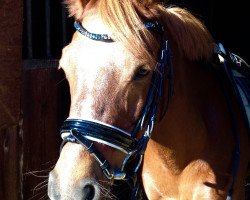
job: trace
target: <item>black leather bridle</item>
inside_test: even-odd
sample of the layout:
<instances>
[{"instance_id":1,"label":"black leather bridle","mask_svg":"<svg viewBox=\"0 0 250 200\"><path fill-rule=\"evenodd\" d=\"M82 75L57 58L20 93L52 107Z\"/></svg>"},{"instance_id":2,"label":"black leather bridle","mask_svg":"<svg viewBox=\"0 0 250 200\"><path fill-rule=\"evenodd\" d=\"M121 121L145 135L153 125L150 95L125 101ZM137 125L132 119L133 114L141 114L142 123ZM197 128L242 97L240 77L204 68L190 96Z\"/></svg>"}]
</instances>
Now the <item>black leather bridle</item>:
<instances>
[{"instance_id":1,"label":"black leather bridle","mask_svg":"<svg viewBox=\"0 0 250 200\"><path fill-rule=\"evenodd\" d=\"M124 180L129 182L133 190L132 193L132 199L136 198L138 189L137 173L141 165L144 153L153 130L157 112L157 107L159 100L163 93L163 83L166 76L166 66L170 67L169 68L168 100L173 95L173 66L171 60L171 53L168 42L165 38L163 28L158 21L144 24L145 28L155 31L159 33L161 37L161 55L152 76L151 84L145 104L140 117L138 120L136 125L131 133L129 133L114 126L97 121L91 121L79 119L72 119L70 118L66 119L61 128L61 136L64 144L68 142L78 143L84 146L94 157L99 164L106 178L112 180ZM121 151L126 154L121 167L113 169L112 168L109 163L95 147L95 142L101 143ZM77 31L83 35L93 40L104 42L114 42L110 36L106 34L96 34L88 32L79 22L75 22L74 24ZM139 138L137 133L144 130L144 134ZM129 161L129 168L127 166Z\"/></svg>"}]
</instances>

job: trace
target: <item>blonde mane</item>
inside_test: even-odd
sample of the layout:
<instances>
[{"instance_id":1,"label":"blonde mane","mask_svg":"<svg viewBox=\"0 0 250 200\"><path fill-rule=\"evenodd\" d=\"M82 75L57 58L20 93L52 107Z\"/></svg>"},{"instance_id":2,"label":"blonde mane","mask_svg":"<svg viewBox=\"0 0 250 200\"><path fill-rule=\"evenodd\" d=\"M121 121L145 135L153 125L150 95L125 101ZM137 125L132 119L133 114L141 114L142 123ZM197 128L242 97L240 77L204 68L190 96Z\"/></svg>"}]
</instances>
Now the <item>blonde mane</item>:
<instances>
[{"instance_id":1,"label":"blonde mane","mask_svg":"<svg viewBox=\"0 0 250 200\"><path fill-rule=\"evenodd\" d=\"M154 51L159 48L159 36L145 28L143 24L148 21L152 21L159 20L164 27L165 33L171 44L176 49L175 53L178 53L190 60L202 60L200 59L210 60L214 46L212 37L203 24L189 12L184 9L176 7L165 7L157 1L151 0L145 0L143 1L137 0L66 0L69 9L70 15L75 17L76 20L80 21L84 18L84 11L94 6L96 7L104 22L114 34L116 40L123 42L126 47L135 55L146 60L155 61L158 51Z\"/></svg>"},{"instance_id":2,"label":"blonde mane","mask_svg":"<svg viewBox=\"0 0 250 200\"><path fill-rule=\"evenodd\" d=\"M166 9L164 8L162 16L160 16L164 24L167 33L172 40L173 45L177 47L178 52L185 56L188 60L210 60L214 51L215 44L211 35L204 25L193 15L187 10L176 7L171 7Z\"/></svg>"}]
</instances>

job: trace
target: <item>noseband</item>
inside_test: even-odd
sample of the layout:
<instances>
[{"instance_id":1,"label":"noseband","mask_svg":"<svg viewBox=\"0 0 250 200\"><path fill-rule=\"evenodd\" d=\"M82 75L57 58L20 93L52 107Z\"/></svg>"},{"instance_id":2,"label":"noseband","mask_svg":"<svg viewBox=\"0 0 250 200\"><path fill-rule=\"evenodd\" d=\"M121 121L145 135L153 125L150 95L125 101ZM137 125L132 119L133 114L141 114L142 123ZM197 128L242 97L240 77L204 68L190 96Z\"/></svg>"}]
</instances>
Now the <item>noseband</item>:
<instances>
[{"instance_id":1,"label":"noseband","mask_svg":"<svg viewBox=\"0 0 250 200\"><path fill-rule=\"evenodd\" d=\"M94 157L99 164L106 178L112 180L127 180L133 188L133 192L132 197L135 197L138 190L137 173L141 165L144 153L153 130L156 117L158 102L163 93L163 82L166 75L166 66L169 66L169 71L168 98L169 100L173 93L173 66L171 60L171 53L168 42L165 39L162 27L159 22L152 23L151 22L143 25L148 29L159 32L161 36L161 54L160 59L152 76L151 84L145 104L139 119L138 120L136 125L131 133L129 133L114 126L97 121L91 121L79 119L66 119L62 126L60 133L64 143L69 142L78 143L84 146ZM94 142L101 143L116 149L126 154L121 167L112 169L109 163L95 147ZM97 34L88 32L79 22L75 22L74 25L77 31L83 35L93 40L104 42L114 42L110 36L106 34ZM138 133L144 130L144 134L138 139ZM133 164L129 163L129 169L126 167L131 159Z\"/></svg>"}]
</instances>

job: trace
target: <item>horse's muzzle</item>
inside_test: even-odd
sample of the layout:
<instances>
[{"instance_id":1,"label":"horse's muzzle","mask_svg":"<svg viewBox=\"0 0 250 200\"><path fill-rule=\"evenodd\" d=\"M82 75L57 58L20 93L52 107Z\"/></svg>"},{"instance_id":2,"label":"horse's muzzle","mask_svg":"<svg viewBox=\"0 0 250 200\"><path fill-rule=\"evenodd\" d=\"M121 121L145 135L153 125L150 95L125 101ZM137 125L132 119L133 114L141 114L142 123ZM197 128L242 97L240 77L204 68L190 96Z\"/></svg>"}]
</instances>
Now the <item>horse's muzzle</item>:
<instances>
[{"instance_id":1,"label":"horse's muzzle","mask_svg":"<svg viewBox=\"0 0 250 200\"><path fill-rule=\"evenodd\" d=\"M48 195L51 200L96 200L100 199L100 190L98 185L95 181L89 180L84 180L77 184L71 184L60 181L58 179L55 172L51 171L49 175L48 190Z\"/></svg>"}]
</instances>

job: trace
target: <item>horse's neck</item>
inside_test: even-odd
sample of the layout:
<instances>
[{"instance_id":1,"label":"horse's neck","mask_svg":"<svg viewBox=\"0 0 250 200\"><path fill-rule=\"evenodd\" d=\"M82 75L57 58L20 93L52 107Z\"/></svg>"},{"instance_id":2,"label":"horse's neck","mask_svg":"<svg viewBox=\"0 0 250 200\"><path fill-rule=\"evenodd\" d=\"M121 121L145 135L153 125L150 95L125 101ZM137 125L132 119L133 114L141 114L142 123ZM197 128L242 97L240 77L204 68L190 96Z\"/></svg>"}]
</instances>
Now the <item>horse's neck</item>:
<instances>
[{"instance_id":1,"label":"horse's neck","mask_svg":"<svg viewBox=\"0 0 250 200\"><path fill-rule=\"evenodd\" d=\"M215 163L219 170L224 170L228 169L228 164L232 161L230 155L232 151L233 141L233 137L231 133L230 119L225 101L225 98L218 81L215 77L213 71L208 67L186 62L180 63L174 65L174 96L171 98L168 110L165 116L154 130L152 137L148 144L144 159L142 176L145 186L145 190L150 199L154 199L158 195L162 197L172 196L178 199L178 195L192 192L192 188L199 180L208 181L200 177L206 177L209 173L209 181L214 181L213 169L209 166ZM190 186L181 192L179 188L183 186ZM218 157L221 151L225 153ZM155 187L155 191L152 190L151 187ZM184 199L191 199L191 197L183 198Z\"/></svg>"},{"instance_id":2,"label":"horse's neck","mask_svg":"<svg viewBox=\"0 0 250 200\"><path fill-rule=\"evenodd\" d=\"M157 149L164 152L162 161L166 162L168 166L177 171L175 172L181 171L190 161L202 156L202 154L207 147L213 143L213 137L218 139L223 137L230 132L230 119L227 114L228 110L226 106L224 94L219 85L219 82L211 68L204 66L199 66L196 64L186 62L175 66L174 86L175 90L174 95L170 102L168 111L158 127L157 133L153 135L151 143L160 144Z\"/></svg>"},{"instance_id":3,"label":"horse's neck","mask_svg":"<svg viewBox=\"0 0 250 200\"><path fill-rule=\"evenodd\" d=\"M242 113L233 91L227 80L221 80L221 75L215 73L211 66L200 66L190 63L179 63L174 65L175 69L174 85L175 90L174 95L171 99L168 110L165 116L159 124L155 127L152 138L149 142L145 153L142 173L142 177L144 188L149 199L190 199L207 199L207 196L195 197L196 191L203 191L212 190L207 193L215 195L208 199L218 199L217 192L213 193L213 187L206 187L204 183L215 183L217 188L216 191L220 189L225 200L230 184L229 179L234 162L235 150L235 133L239 136L240 149L242 158L249 158L249 146L246 129L244 122ZM244 159L243 165L247 166L248 159ZM234 124L239 129L235 132ZM222 89L224 85L226 89Z\"/></svg>"}]
</instances>

